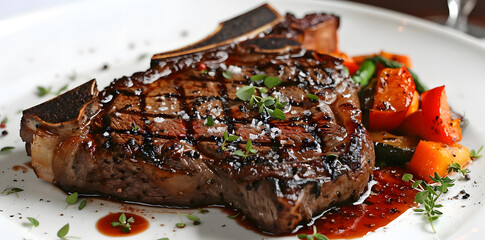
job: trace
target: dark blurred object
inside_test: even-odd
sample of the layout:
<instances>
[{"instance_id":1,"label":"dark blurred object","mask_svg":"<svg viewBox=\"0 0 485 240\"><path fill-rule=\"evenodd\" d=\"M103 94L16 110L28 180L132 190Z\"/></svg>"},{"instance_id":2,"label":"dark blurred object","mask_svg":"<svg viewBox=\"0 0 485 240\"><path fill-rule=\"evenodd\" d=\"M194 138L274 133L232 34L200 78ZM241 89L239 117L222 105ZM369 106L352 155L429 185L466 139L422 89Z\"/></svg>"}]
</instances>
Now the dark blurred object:
<instances>
[{"instance_id":1,"label":"dark blurred object","mask_svg":"<svg viewBox=\"0 0 485 240\"><path fill-rule=\"evenodd\" d=\"M392 10L423 18L444 24L448 17L448 4L446 0L396 0L392 1L386 0L349 0L349 1L362 3L376 6ZM485 0L478 0L473 10L470 14L468 20L470 34L479 37L485 37Z\"/></svg>"}]
</instances>

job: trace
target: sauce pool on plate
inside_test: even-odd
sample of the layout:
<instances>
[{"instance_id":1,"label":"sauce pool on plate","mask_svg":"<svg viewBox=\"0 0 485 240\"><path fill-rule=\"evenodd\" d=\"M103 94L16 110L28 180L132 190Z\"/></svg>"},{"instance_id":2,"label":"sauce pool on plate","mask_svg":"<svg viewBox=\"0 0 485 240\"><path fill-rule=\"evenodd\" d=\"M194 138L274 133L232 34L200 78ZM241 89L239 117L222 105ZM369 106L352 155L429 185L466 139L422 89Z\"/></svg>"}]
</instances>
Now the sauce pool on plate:
<instances>
[{"instance_id":1,"label":"sauce pool on plate","mask_svg":"<svg viewBox=\"0 0 485 240\"><path fill-rule=\"evenodd\" d=\"M111 213L103 217L96 222L96 227L101 234L112 237L116 237L131 236L140 233L144 231L149 228L149 223L144 217L131 213L124 213L127 219L133 216L134 222L130 224L132 229L128 232L123 232L121 227L113 227L111 223L114 222L119 222L119 217L124 212L119 212L115 213Z\"/></svg>"}]
</instances>

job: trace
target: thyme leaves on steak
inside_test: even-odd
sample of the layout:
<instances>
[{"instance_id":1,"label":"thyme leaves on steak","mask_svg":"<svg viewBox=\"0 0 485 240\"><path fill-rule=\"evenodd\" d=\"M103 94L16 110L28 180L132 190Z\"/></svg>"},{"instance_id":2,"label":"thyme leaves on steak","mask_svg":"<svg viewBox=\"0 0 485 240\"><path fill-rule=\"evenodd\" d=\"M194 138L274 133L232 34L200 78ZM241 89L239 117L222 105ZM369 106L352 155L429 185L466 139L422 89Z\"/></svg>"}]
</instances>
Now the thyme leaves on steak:
<instances>
[{"instance_id":1,"label":"thyme leaves on steak","mask_svg":"<svg viewBox=\"0 0 485 240\"><path fill-rule=\"evenodd\" d=\"M253 148L252 142L249 138L244 147L245 151L240 150L236 150L232 152L231 151L231 155L234 155L245 158L255 154L257 154L258 150ZM233 142L239 139L240 136L227 134L229 133L226 132L228 131L224 132L223 137L224 140L221 147L222 151L231 150L225 146L229 143L227 142Z\"/></svg>"},{"instance_id":2,"label":"thyme leaves on steak","mask_svg":"<svg viewBox=\"0 0 485 240\"><path fill-rule=\"evenodd\" d=\"M250 80L257 83L261 82L267 87L245 86L241 87L236 93L236 96L241 100L249 103L250 106L254 108L255 103L259 113L267 112L266 114L276 119L281 120L285 120L286 116L281 109L286 106L287 102L281 102L278 97L267 96L268 89L274 88L282 83L282 80L278 78L273 76L261 75L254 75ZM256 89L260 92L260 96L257 95Z\"/></svg>"}]
</instances>

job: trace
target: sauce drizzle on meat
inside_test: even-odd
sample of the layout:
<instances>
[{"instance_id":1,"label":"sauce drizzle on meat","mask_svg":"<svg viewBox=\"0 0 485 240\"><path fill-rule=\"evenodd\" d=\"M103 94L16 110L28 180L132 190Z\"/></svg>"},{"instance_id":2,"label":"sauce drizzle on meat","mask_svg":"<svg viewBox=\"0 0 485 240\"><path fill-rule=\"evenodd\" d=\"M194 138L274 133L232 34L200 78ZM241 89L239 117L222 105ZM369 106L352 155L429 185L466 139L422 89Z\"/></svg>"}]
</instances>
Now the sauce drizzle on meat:
<instances>
[{"instance_id":1,"label":"sauce drizzle on meat","mask_svg":"<svg viewBox=\"0 0 485 240\"><path fill-rule=\"evenodd\" d=\"M349 204L334 208L315 221L314 225L317 226L317 231L332 239L346 239L359 238L388 224L398 217L411 207L415 206L414 199L417 192L412 189L411 183L402 181L402 176L405 172L401 169L388 167L374 171L374 178L377 182L372 188L371 194L362 204L358 205ZM227 210L223 211L230 216L234 216L238 223L246 228L254 231L260 233L244 216L234 211ZM292 236L298 234L313 234L313 225L302 227L297 232L287 236Z\"/></svg>"}]
</instances>

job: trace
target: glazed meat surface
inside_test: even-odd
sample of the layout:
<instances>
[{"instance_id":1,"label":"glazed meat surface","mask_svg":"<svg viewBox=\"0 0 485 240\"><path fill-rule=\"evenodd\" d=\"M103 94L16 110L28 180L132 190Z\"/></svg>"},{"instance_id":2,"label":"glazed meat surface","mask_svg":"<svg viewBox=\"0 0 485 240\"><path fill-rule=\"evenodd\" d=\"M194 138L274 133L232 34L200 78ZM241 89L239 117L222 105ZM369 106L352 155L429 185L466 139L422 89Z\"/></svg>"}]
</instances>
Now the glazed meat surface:
<instances>
[{"instance_id":1,"label":"glazed meat surface","mask_svg":"<svg viewBox=\"0 0 485 240\"><path fill-rule=\"evenodd\" d=\"M39 177L56 184L65 191L110 196L121 200L173 207L195 207L220 204L239 210L263 231L276 234L292 232L298 224L310 221L315 216L335 205L358 198L367 185L374 165L373 144L361 122L361 113L357 96L358 87L345 73L341 60L304 49L299 41L288 37L270 36L252 39L241 43L225 45L203 51L167 58L153 58L150 70L116 80L101 92L97 93L95 81L91 81L57 98L45 103L42 107L64 105L66 98L77 98L78 117L73 120L42 113L35 107L24 112L21 134L31 155L34 168ZM275 119L236 96L237 89L248 85L263 87L262 82L250 80L254 75L265 75L279 78L283 82L266 93L287 104L282 109L286 119ZM235 150L243 150L249 139L257 152L246 157L234 155ZM237 140L224 142L224 133L239 136ZM318 100L312 99L306 94L318 95ZM208 124L211 118L214 124Z\"/></svg>"}]
</instances>

